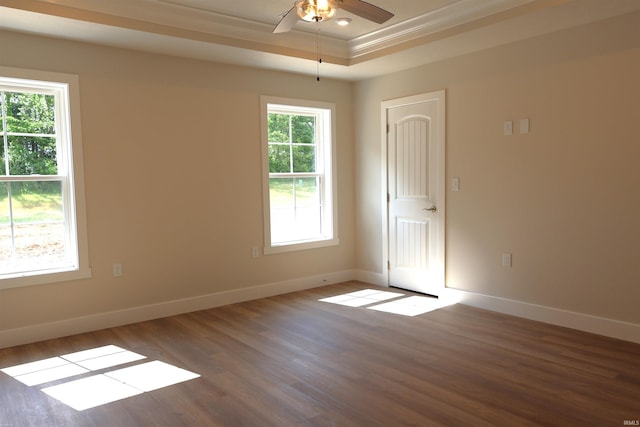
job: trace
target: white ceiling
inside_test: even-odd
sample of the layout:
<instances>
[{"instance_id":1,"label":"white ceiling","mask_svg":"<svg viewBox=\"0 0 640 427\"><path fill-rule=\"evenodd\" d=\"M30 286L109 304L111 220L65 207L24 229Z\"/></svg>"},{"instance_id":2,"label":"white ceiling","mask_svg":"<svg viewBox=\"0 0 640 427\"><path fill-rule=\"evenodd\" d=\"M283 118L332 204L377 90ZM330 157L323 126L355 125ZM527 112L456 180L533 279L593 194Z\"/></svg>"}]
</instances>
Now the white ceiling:
<instances>
[{"instance_id":1,"label":"white ceiling","mask_svg":"<svg viewBox=\"0 0 640 427\"><path fill-rule=\"evenodd\" d=\"M319 71L323 76L352 80L368 78L412 67L458 55L639 10L640 0L370 0L377 6L392 12L395 16L381 26L339 9L337 17L352 17L352 24L344 29L331 20L317 24L300 22L289 33L271 34L282 15L294 5L292 0L0 0L0 28L17 31L192 58L310 74L315 74L318 54L318 39L323 62Z\"/></svg>"}]
</instances>

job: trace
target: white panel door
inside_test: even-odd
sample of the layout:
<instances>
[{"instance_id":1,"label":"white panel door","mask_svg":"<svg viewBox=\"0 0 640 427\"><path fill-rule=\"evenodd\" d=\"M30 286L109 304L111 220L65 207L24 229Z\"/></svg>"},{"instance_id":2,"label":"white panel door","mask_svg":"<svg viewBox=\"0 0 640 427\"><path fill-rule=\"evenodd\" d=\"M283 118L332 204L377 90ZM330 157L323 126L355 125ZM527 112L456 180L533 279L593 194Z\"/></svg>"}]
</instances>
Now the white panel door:
<instances>
[{"instance_id":1,"label":"white panel door","mask_svg":"<svg viewBox=\"0 0 640 427\"><path fill-rule=\"evenodd\" d=\"M444 92L438 92L422 98L412 98L413 102L396 106L387 105L387 142L388 220L388 261L389 285L438 296L444 287Z\"/></svg>"}]
</instances>

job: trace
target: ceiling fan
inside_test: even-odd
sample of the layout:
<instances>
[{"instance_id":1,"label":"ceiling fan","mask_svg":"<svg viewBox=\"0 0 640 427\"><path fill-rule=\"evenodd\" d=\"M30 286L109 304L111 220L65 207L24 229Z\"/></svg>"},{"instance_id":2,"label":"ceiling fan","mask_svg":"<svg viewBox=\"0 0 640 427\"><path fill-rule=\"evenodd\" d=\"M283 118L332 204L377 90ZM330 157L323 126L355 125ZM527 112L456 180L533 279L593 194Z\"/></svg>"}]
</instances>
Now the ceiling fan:
<instances>
[{"instance_id":1,"label":"ceiling fan","mask_svg":"<svg viewBox=\"0 0 640 427\"><path fill-rule=\"evenodd\" d=\"M272 33L280 33L287 32L293 28L296 23L300 20L311 22L318 22L330 19L335 16L338 9L341 8L353 14L376 23L381 24L392 18L394 14L367 2L360 0L296 0L293 7L285 13L274 29Z\"/></svg>"}]
</instances>

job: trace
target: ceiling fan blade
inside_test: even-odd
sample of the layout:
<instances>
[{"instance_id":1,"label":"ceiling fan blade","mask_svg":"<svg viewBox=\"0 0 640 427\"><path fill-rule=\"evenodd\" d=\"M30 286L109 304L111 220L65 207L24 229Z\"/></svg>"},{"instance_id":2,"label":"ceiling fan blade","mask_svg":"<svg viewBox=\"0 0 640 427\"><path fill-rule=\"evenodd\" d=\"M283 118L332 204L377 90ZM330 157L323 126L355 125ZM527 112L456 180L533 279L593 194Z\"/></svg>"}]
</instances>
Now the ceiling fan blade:
<instances>
[{"instance_id":1,"label":"ceiling fan blade","mask_svg":"<svg viewBox=\"0 0 640 427\"><path fill-rule=\"evenodd\" d=\"M351 13L371 21L381 24L385 22L394 16L394 14L367 2L360 0L341 0L339 4L341 8Z\"/></svg>"},{"instance_id":2,"label":"ceiling fan blade","mask_svg":"<svg viewBox=\"0 0 640 427\"><path fill-rule=\"evenodd\" d=\"M294 6L286 13L284 15L273 30L273 33L282 33L290 31L295 25L298 22L299 18L297 14Z\"/></svg>"}]
</instances>

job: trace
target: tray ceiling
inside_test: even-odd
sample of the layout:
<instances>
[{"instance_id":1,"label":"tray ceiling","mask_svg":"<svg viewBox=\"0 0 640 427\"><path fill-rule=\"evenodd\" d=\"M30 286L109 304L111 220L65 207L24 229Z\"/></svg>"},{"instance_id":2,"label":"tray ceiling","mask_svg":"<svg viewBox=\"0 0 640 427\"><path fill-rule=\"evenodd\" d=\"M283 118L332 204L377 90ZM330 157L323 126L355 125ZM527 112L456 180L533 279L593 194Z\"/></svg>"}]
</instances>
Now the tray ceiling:
<instances>
[{"instance_id":1,"label":"tray ceiling","mask_svg":"<svg viewBox=\"0 0 640 427\"><path fill-rule=\"evenodd\" d=\"M316 72L315 63L319 44L323 59L322 72L325 76L353 80L366 78L400 70L485 48L639 10L640 0L375 0L368 1L396 15L381 26L339 9L337 17L350 17L352 24L341 28L333 21L314 23L299 22L289 33L271 34L281 15L294 6L291 0L0 0L0 29L24 32L193 58L312 74Z\"/></svg>"}]
</instances>

